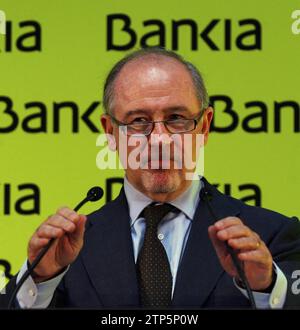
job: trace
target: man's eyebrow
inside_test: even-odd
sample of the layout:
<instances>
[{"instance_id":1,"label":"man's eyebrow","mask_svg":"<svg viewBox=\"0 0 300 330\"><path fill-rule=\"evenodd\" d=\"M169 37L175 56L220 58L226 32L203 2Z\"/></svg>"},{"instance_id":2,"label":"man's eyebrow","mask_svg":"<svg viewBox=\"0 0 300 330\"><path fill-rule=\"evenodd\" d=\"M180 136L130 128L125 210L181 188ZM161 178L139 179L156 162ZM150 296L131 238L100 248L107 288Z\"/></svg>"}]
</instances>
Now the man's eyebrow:
<instances>
[{"instance_id":1,"label":"man's eyebrow","mask_svg":"<svg viewBox=\"0 0 300 330\"><path fill-rule=\"evenodd\" d=\"M149 115L149 110L143 109L133 109L135 110L131 110L127 112L123 118L123 120L125 120L131 116L134 115Z\"/></svg>"},{"instance_id":2,"label":"man's eyebrow","mask_svg":"<svg viewBox=\"0 0 300 330\"><path fill-rule=\"evenodd\" d=\"M150 115L154 113L154 111L152 111L145 109L133 109L135 110L131 110L126 113L123 119L124 120L128 119L130 116L135 115ZM168 107L161 110L165 114L169 114L174 112L181 113L189 113L189 111L187 107L183 106L170 106L172 107Z\"/></svg>"},{"instance_id":3,"label":"man's eyebrow","mask_svg":"<svg viewBox=\"0 0 300 330\"><path fill-rule=\"evenodd\" d=\"M168 113L176 112L179 113L177 112L185 113L189 113L189 109L185 106L170 106L172 107L165 108L163 111L163 112Z\"/></svg>"}]
</instances>

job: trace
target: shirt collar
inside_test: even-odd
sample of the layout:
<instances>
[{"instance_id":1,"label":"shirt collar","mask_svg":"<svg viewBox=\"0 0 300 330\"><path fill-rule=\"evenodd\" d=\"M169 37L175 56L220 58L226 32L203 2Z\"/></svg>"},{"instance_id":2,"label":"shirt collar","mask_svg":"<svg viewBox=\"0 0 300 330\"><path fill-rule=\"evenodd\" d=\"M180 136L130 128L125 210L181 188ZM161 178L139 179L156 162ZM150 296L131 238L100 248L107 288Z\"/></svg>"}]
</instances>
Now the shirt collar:
<instances>
[{"instance_id":1,"label":"shirt collar","mask_svg":"<svg viewBox=\"0 0 300 330\"><path fill-rule=\"evenodd\" d=\"M197 207L199 200L199 194L202 187L202 183L199 176L199 180L193 180L191 184L186 191L185 191L174 200L167 202L174 206L186 215L189 220L193 220L193 217ZM146 206L153 202L153 200L135 188L128 180L125 175L124 182L124 189L128 204L129 208L130 220L130 225L133 225L138 218L140 214Z\"/></svg>"}]
</instances>

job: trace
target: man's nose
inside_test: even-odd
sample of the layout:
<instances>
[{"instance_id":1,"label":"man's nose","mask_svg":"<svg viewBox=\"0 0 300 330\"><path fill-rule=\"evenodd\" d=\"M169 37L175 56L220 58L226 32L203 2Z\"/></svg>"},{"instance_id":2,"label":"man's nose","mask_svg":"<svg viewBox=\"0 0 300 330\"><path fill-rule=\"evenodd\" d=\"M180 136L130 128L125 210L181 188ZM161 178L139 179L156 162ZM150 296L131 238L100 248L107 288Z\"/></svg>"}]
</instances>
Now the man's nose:
<instances>
[{"instance_id":1,"label":"man's nose","mask_svg":"<svg viewBox=\"0 0 300 330\"><path fill-rule=\"evenodd\" d=\"M164 122L155 122L154 125L153 130L151 134L151 139L152 143L160 143L169 144L171 143L169 135L171 135L170 134L166 128Z\"/></svg>"},{"instance_id":2,"label":"man's nose","mask_svg":"<svg viewBox=\"0 0 300 330\"><path fill-rule=\"evenodd\" d=\"M152 134L154 133L155 134L161 134L168 133L168 132L165 126L164 122L160 122L162 121L158 122L154 122L154 124L152 125L154 125L153 129Z\"/></svg>"}]
</instances>

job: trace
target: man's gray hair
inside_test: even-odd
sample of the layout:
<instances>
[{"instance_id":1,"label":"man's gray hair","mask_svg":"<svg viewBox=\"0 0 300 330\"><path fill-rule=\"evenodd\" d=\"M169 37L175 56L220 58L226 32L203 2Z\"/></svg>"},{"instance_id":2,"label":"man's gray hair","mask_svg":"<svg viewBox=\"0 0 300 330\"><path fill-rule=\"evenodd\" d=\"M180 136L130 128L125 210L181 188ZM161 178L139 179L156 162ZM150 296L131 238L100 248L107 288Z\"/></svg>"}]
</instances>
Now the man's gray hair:
<instances>
[{"instance_id":1,"label":"man's gray hair","mask_svg":"<svg viewBox=\"0 0 300 330\"><path fill-rule=\"evenodd\" d=\"M132 52L124 57L113 66L107 77L104 85L103 100L103 104L105 113L110 114L112 113L114 94L114 83L118 75L122 69L127 63L139 58L145 57L149 55L154 55L172 58L183 64L191 75L192 80L194 85L197 98L203 110L208 107L208 96L206 88L201 74L197 68L191 63L187 61L180 55L172 51L159 47L147 47Z\"/></svg>"}]
</instances>

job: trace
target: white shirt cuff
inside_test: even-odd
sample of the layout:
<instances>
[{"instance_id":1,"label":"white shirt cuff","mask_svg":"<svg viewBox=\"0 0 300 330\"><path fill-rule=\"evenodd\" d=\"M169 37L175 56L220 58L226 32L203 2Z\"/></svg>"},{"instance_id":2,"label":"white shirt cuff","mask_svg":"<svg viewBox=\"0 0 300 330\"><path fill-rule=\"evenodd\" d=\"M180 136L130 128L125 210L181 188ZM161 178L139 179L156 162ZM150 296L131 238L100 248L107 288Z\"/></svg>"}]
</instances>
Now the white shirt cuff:
<instances>
[{"instance_id":1,"label":"white shirt cuff","mask_svg":"<svg viewBox=\"0 0 300 330\"><path fill-rule=\"evenodd\" d=\"M69 266L64 272L55 277L50 280L40 283L36 284L33 280L31 276L29 276L20 289L17 295L17 301L19 305L22 309L34 308L39 309L47 308L52 300L54 293L56 289L66 272L69 270ZM17 284L23 275L27 270L27 261L25 261L17 277Z\"/></svg>"},{"instance_id":2,"label":"white shirt cuff","mask_svg":"<svg viewBox=\"0 0 300 330\"><path fill-rule=\"evenodd\" d=\"M275 272L277 275L276 281L273 289L271 293L265 293L253 291L254 298L257 308L262 309L281 309L284 305L286 299L287 289L287 280L284 274L276 264L277 263L273 262ZM238 286L234 278L234 283L237 288L242 292L244 296L248 298L246 290Z\"/></svg>"}]
</instances>

